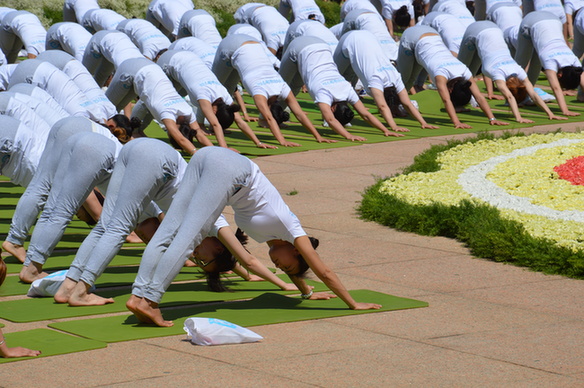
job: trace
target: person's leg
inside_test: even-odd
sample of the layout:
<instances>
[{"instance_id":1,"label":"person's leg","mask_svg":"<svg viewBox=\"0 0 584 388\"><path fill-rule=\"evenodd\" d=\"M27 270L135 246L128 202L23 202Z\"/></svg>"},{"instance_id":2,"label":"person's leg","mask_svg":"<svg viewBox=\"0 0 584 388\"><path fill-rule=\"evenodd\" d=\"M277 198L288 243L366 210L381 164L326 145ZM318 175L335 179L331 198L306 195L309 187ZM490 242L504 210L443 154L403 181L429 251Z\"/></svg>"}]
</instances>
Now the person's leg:
<instances>
[{"instance_id":1,"label":"person's leg","mask_svg":"<svg viewBox=\"0 0 584 388\"><path fill-rule=\"evenodd\" d=\"M60 160L63 147L66 142L73 134L90 130L86 120L82 118L66 118L56 123L50 133L36 173L20 199L14 212L9 232L6 241L9 244L3 244L3 248L15 256L24 263L26 253L22 247L30 229L36 220L38 215L43 208L46 201Z\"/></svg>"},{"instance_id":2,"label":"person's leg","mask_svg":"<svg viewBox=\"0 0 584 388\"><path fill-rule=\"evenodd\" d=\"M43 212L34 230L20 280L31 283L38 275L38 271L44 264L61 238L66 227L78 209L98 182L108 175L114 161L115 144L109 139L102 135L91 133L84 133L75 136L69 141L67 147L71 147L70 156L67 160L59 164L52 189Z\"/></svg>"},{"instance_id":3,"label":"person's leg","mask_svg":"<svg viewBox=\"0 0 584 388\"><path fill-rule=\"evenodd\" d=\"M134 295L144 297L143 303L137 307L137 313L150 318L155 323L165 325L157 306L164 293L194 248L206 235L227 203L229 198L248 182L251 172L251 161L229 150L216 147L206 147L195 154L188 167L183 181L169 210L146 250L133 291ZM141 266L148 260L144 268Z\"/></svg>"},{"instance_id":4,"label":"person's leg","mask_svg":"<svg viewBox=\"0 0 584 388\"><path fill-rule=\"evenodd\" d=\"M106 91L106 97L113 103L117 110L121 110L131 102L136 96L134 89L133 80L135 72L123 64L116 70L116 71Z\"/></svg>"}]
</instances>

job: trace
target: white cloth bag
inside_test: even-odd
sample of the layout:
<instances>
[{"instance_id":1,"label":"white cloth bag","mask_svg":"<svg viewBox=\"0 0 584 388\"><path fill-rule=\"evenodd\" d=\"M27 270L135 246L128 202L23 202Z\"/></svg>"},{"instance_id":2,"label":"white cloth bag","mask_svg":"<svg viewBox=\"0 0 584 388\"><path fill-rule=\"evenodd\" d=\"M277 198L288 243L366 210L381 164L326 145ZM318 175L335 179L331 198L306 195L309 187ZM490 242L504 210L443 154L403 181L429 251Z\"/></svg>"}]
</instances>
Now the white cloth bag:
<instances>
[{"instance_id":1,"label":"white cloth bag","mask_svg":"<svg viewBox=\"0 0 584 388\"><path fill-rule=\"evenodd\" d=\"M250 330L229 322L220 319L210 318L187 318L184 323L184 329L191 338L191 342L195 344L203 346L256 342L264 338Z\"/></svg>"}]
</instances>

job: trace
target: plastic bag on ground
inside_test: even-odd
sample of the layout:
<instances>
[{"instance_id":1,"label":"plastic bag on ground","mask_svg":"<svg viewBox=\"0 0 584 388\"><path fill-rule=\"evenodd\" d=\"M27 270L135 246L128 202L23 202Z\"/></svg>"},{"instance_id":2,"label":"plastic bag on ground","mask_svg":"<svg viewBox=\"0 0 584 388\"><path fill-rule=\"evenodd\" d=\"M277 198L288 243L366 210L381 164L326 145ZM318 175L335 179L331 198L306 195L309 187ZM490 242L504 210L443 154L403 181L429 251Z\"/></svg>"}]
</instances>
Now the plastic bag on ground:
<instances>
[{"instance_id":1,"label":"plastic bag on ground","mask_svg":"<svg viewBox=\"0 0 584 388\"><path fill-rule=\"evenodd\" d=\"M184 323L184 329L187 335L191 337L191 342L195 344L204 346L228 344L247 343L260 341L263 337L250 330L229 322L220 319L210 318L187 318Z\"/></svg>"}]
</instances>

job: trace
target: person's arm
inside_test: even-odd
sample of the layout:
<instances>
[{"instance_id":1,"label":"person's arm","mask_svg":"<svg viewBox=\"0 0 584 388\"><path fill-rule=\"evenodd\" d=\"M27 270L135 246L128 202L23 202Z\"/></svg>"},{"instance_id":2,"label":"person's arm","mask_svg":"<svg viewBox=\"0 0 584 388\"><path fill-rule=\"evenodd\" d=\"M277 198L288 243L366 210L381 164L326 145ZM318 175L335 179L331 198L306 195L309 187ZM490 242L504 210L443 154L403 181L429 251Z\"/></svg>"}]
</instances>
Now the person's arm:
<instances>
[{"instance_id":1,"label":"person's arm","mask_svg":"<svg viewBox=\"0 0 584 388\"><path fill-rule=\"evenodd\" d=\"M527 78L523 81L528 95L534 103L538 105L548 116L549 120L566 120L569 118L560 116L554 115L550 109L540 96L538 95L530 81Z\"/></svg>"},{"instance_id":2,"label":"person's arm","mask_svg":"<svg viewBox=\"0 0 584 388\"><path fill-rule=\"evenodd\" d=\"M363 103L362 101L357 101L353 106L358 113L369 125L382 131L385 136L391 136L400 137L405 135L389 131L374 115L370 113ZM395 131L405 132L409 132L409 130L405 128L397 127L397 125Z\"/></svg>"},{"instance_id":3,"label":"person's arm","mask_svg":"<svg viewBox=\"0 0 584 388\"><path fill-rule=\"evenodd\" d=\"M268 149L277 149L277 146L269 145L261 142L247 123L239 114L234 114L234 120L239 129L259 148Z\"/></svg>"},{"instance_id":4,"label":"person's arm","mask_svg":"<svg viewBox=\"0 0 584 388\"><path fill-rule=\"evenodd\" d=\"M407 128L398 127L392 115L391 110L387 104L383 93L380 89L374 88L369 88L374 101L379 110L381 115L392 130L397 131L406 131Z\"/></svg>"},{"instance_id":5,"label":"person's arm","mask_svg":"<svg viewBox=\"0 0 584 388\"><path fill-rule=\"evenodd\" d=\"M287 147L297 147L302 145L296 143L287 141L282 134L278 124L271 113L268 104L267 100L265 96L258 95L254 95L253 98L256 105L258 109L264 118L270 130L280 145Z\"/></svg>"},{"instance_id":6,"label":"person's arm","mask_svg":"<svg viewBox=\"0 0 584 388\"><path fill-rule=\"evenodd\" d=\"M503 100L505 97L494 94L494 90L493 83L492 79L486 76L484 76L484 82L486 87L487 93L487 98L490 99L499 100ZM500 92L499 83L496 83L499 89Z\"/></svg>"},{"instance_id":7,"label":"person's arm","mask_svg":"<svg viewBox=\"0 0 584 388\"><path fill-rule=\"evenodd\" d=\"M389 33L392 38L396 38L394 36L393 21L390 19L388 19L384 18L385 23Z\"/></svg>"},{"instance_id":8,"label":"person's arm","mask_svg":"<svg viewBox=\"0 0 584 388\"><path fill-rule=\"evenodd\" d=\"M173 138L181 148L182 150L191 155L195 154L196 149L195 145L190 141L183 136L179 129L177 124L175 120L169 119L162 119L162 121L165 126L167 130L168 136Z\"/></svg>"},{"instance_id":9,"label":"person's arm","mask_svg":"<svg viewBox=\"0 0 584 388\"><path fill-rule=\"evenodd\" d=\"M203 99L199 99L198 101L200 109L209 123L217 140L218 145L225 148L228 148L225 138L223 130L213 110L211 102Z\"/></svg>"},{"instance_id":10,"label":"person's arm","mask_svg":"<svg viewBox=\"0 0 584 388\"><path fill-rule=\"evenodd\" d=\"M448 90L446 77L440 76L436 76L434 82L436 87L445 107L445 109L451 120L455 128L466 129L470 129L473 128L469 125L461 122L456 114L455 108L450 99L450 94Z\"/></svg>"},{"instance_id":11,"label":"person's arm","mask_svg":"<svg viewBox=\"0 0 584 388\"><path fill-rule=\"evenodd\" d=\"M558 104L563 115L570 116L579 116L580 113L570 111L567 106L557 74L557 72L552 70L546 69L545 73Z\"/></svg>"},{"instance_id":12,"label":"person's arm","mask_svg":"<svg viewBox=\"0 0 584 388\"><path fill-rule=\"evenodd\" d=\"M9 348L6 343L6 341L1 329L0 330L0 357L6 358L25 357L34 357L40 355L41 351L33 350L21 347L15 347Z\"/></svg>"},{"instance_id":13,"label":"person's arm","mask_svg":"<svg viewBox=\"0 0 584 388\"><path fill-rule=\"evenodd\" d=\"M569 40L574 39L573 24L573 15L571 14L566 14L567 26L567 30L568 38Z\"/></svg>"},{"instance_id":14,"label":"person's arm","mask_svg":"<svg viewBox=\"0 0 584 388\"><path fill-rule=\"evenodd\" d=\"M307 236L302 236L295 239L294 245L316 276L336 295L340 298L353 310L370 309L379 309L381 305L373 303L358 303L354 300L335 273L323 262L318 254L312 246ZM299 286L302 294L307 295L312 291L301 278L295 276L291 276L292 281ZM322 299L320 293L313 293L309 299Z\"/></svg>"},{"instance_id":15,"label":"person's arm","mask_svg":"<svg viewBox=\"0 0 584 388\"><path fill-rule=\"evenodd\" d=\"M421 128L426 129L438 129L438 126L428 124L423 117L417 108L412 103L406 90L404 89L397 94L399 98L401 103L409 113L413 117L421 124Z\"/></svg>"},{"instance_id":16,"label":"person's arm","mask_svg":"<svg viewBox=\"0 0 584 388\"><path fill-rule=\"evenodd\" d=\"M478 87L472 78L470 81L471 83L470 90L475 99L489 120L489 125L500 125L498 126L508 125L509 123L498 120L495 118L493 113L485 98L481 93Z\"/></svg>"},{"instance_id":17,"label":"person's arm","mask_svg":"<svg viewBox=\"0 0 584 388\"><path fill-rule=\"evenodd\" d=\"M256 117L250 117L248 114L247 109L245 105L245 103L241 94L238 90L236 90L233 95L234 96L237 103L241 107L241 111L245 120L248 122L257 122L259 119Z\"/></svg>"},{"instance_id":18,"label":"person's arm","mask_svg":"<svg viewBox=\"0 0 584 388\"><path fill-rule=\"evenodd\" d=\"M247 251L239 241L233 232L229 227L221 227L218 232L218 238L227 248L244 268L251 272L272 283L283 290L295 290L297 289L295 285L284 282L272 272L256 258Z\"/></svg>"},{"instance_id":19,"label":"person's arm","mask_svg":"<svg viewBox=\"0 0 584 388\"><path fill-rule=\"evenodd\" d=\"M353 141L366 141L367 139L363 137L351 135L340 123L335 117L332 111L331 106L325 103L317 103L318 106L321 112L323 118L335 132L347 139Z\"/></svg>"},{"instance_id":20,"label":"person's arm","mask_svg":"<svg viewBox=\"0 0 584 388\"><path fill-rule=\"evenodd\" d=\"M499 79L495 81L496 84L499 90L507 101L515 118L517 122L522 123L533 123L534 121L522 118L521 114L520 114L518 105L516 99L508 88L504 80Z\"/></svg>"},{"instance_id":21,"label":"person's arm","mask_svg":"<svg viewBox=\"0 0 584 388\"><path fill-rule=\"evenodd\" d=\"M302 125L306 129L312 134L319 143L333 143L337 142L336 140L328 139L323 138L316 129L306 114L301 108L297 100L291 91L286 98L286 102L292 112Z\"/></svg>"}]
</instances>

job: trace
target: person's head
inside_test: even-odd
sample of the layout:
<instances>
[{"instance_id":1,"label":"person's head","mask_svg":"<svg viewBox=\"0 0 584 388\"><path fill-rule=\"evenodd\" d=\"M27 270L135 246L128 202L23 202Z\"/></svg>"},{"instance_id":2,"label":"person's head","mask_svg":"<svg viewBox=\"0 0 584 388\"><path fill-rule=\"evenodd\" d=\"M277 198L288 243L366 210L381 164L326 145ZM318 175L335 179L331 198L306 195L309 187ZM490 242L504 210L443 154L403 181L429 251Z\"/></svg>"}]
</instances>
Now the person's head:
<instances>
[{"instance_id":1,"label":"person's head","mask_svg":"<svg viewBox=\"0 0 584 388\"><path fill-rule=\"evenodd\" d=\"M220 274L233 269L236 263L236 259L226 247L215 237L207 237L194 249L194 261L205 273L209 290L216 292L222 292L230 290L222 284ZM238 228L235 235L244 247L247 242L248 238L246 234Z\"/></svg>"},{"instance_id":2,"label":"person's head","mask_svg":"<svg viewBox=\"0 0 584 388\"><path fill-rule=\"evenodd\" d=\"M190 127L189 123L185 120L177 120L179 131L182 135L183 136L192 143L194 138L196 134L196 131ZM169 140L172 146L177 149L180 149L181 147L173 138L169 136Z\"/></svg>"},{"instance_id":3,"label":"person's head","mask_svg":"<svg viewBox=\"0 0 584 388\"><path fill-rule=\"evenodd\" d=\"M135 129L139 129L141 125L141 120L135 117L131 119L124 115L120 114L117 114L112 117L106 121L106 125L114 136L116 136L121 143L127 143L132 137L133 133Z\"/></svg>"},{"instance_id":4,"label":"person's head","mask_svg":"<svg viewBox=\"0 0 584 388\"><path fill-rule=\"evenodd\" d=\"M227 129L233 124L235 116L235 112L241 111L241 107L236 103L228 105L222 100L224 99L219 98L212 104L217 118L222 128L223 129Z\"/></svg>"},{"instance_id":5,"label":"person's head","mask_svg":"<svg viewBox=\"0 0 584 388\"><path fill-rule=\"evenodd\" d=\"M340 122L340 124L344 126L352 121L354 117L354 113L346 101L342 101L334 103L331 107L334 116L336 120Z\"/></svg>"},{"instance_id":6,"label":"person's head","mask_svg":"<svg viewBox=\"0 0 584 388\"><path fill-rule=\"evenodd\" d=\"M269 254L271 260L277 268L285 272L287 275L301 277L308 271L309 266L303 257L293 244L286 242L279 244L275 244L270 247ZM315 250L319 245L319 240L313 237L309 237L312 246Z\"/></svg>"},{"instance_id":7,"label":"person's head","mask_svg":"<svg viewBox=\"0 0 584 388\"><path fill-rule=\"evenodd\" d=\"M509 90L517 102L520 103L526 99L527 95L527 90L525 84L518 78L516 74L513 74L506 79L506 85Z\"/></svg>"},{"instance_id":8,"label":"person's head","mask_svg":"<svg viewBox=\"0 0 584 388\"><path fill-rule=\"evenodd\" d=\"M414 0L412 4L413 5L415 21L417 22L419 17L424 15L425 13L424 3L423 0Z\"/></svg>"},{"instance_id":9,"label":"person's head","mask_svg":"<svg viewBox=\"0 0 584 388\"><path fill-rule=\"evenodd\" d=\"M475 12L475 6L474 1L466 1L465 3L466 7L473 16L474 16Z\"/></svg>"},{"instance_id":10,"label":"person's head","mask_svg":"<svg viewBox=\"0 0 584 388\"><path fill-rule=\"evenodd\" d=\"M403 27L404 28L409 26L411 19L411 15L409 14L408 7L404 5L394 12L393 16L393 20L397 26Z\"/></svg>"},{"instance_id":11,"label":"person's head","mask_svg":"<svg viewBox=\"0 0 584 388\"><path fill-rule=\"evenodd\" d=\"M276 101L276 102L270 104L269 108L272 115L274 119L277 123L278 125L284 122L289 120L290 116L288 112L286 112L280 104Z\"/></svg>"},{"instance_id":12,"label":"person's head","mask_svg":"<svg viewBox=\"0 0 584 388\"><path fill-rule=\"evenodd\" d=\"M450 98L453 105L457 107L462 106L468 104L472 96L471 89L470 91L471 82L460 77L448 81L447 86L450 94Z\"/></svg>"},{"instance_id":13,"label":"person's head","mask_svg":"<svg viewBox=\"0 0 584 388\"><path fill-rule=\"evenodd\" d=\"M558 80L562 88L567 90L576 89L580 84L581 77L583 70L581 66L566 66L559 69L557 73Z\"/></svg>"},{"instance_id":14,"label":"person's head","mask_svg":"<svg viewBox=\"0 0 584 388\"><path fill-rule=\"evenodd\" d=\"M401 103L396 88L393 86L384 89L384 97L387 104L390 109L393 116L396 117L404 117L404 113L400 112L399 107Z\"/></svg>"}]
</instances>

